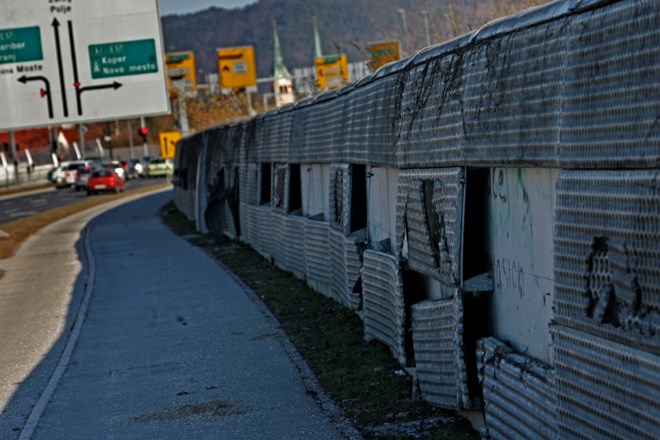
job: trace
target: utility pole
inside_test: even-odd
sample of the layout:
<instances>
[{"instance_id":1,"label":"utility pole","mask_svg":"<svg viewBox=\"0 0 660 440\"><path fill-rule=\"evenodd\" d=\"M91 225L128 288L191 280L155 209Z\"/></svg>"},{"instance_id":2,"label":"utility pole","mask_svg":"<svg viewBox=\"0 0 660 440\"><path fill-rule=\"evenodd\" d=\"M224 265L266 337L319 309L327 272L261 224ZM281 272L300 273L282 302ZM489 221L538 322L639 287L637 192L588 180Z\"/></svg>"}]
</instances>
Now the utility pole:
<instances>
[{"instance_id":1,"label":"utility pole","mask_svg":"<svg viewBox=\"0 0 660 440\"><path fill-rule=\"evenodd\" d=\"M431 45L431 41L429 29L429 19L428 14L426 10L421 10L421 13L423 17L424 23L425 32L426 44L427 47Z\"/></svg>"},{"instance_id":2,"label":"utility pole","mask_svg":"<svg viewBox=\"0 0 660 440\"><path fill-rule=\"evenodd\" d=\"M398 11L401 16L403 34L402 32L401 45L401 47L402 53L404 57L407 56L407 44L405 44L405 41L407 37L408 33L406 17L404 8L403 10L401 7Z\"/></svg>"}]
</instances>

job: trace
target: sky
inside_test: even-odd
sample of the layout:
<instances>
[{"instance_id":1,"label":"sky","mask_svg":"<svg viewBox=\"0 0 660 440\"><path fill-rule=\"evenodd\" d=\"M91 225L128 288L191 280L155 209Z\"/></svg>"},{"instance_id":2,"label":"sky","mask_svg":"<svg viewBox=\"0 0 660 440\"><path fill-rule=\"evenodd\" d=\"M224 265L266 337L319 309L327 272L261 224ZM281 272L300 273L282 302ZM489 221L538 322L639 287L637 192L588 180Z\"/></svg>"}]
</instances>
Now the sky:
<instances>
[{"instance_id":1,"label":"sky","mask_svg":"<svg viewBox=\"0 0 660 440\"><path fill-rule=\"evenodd\" d=\"M257 0L158 0L161 15L180 14L190 13L209 8L213 6L221 8L230 9L238 8L249 4L256 3Z\"/></svg>"}]
</instances>

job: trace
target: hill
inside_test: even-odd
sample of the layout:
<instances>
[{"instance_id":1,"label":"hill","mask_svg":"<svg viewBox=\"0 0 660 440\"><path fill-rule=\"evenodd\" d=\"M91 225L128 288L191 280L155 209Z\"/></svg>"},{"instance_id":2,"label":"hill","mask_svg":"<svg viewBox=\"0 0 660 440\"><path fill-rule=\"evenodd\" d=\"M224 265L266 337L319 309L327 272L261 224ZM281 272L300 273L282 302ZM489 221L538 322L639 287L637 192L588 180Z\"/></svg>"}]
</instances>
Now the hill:
<instances>
[{"instance_id":1,"label":"hill","mask_svg":"<svg viewBox=\"0 0 660 440\"><path fill-rule=\"evenodd\" d=\"M542 3L542 0L315 0L261 0L256 3L240 9L229 10L215 7L190 14L164 16L162 20L165 45L167 52L191 50L195 53L197 68L209 73L217 73L216 48L251 45L256 48L258 77L267 77L272 73L273 43L272 21L276 21L284 59L288 69L312 66L313 42L312 16L316 16L324 55L342 51L347 53L350 62L365 60L364 52L371 42L387 40L399 40L403 42L403 50L412 53L425 45L424 10L429 18L429 34L433 44L461 34L490 20L530 5Z\"/></svg>"}]
</instances>

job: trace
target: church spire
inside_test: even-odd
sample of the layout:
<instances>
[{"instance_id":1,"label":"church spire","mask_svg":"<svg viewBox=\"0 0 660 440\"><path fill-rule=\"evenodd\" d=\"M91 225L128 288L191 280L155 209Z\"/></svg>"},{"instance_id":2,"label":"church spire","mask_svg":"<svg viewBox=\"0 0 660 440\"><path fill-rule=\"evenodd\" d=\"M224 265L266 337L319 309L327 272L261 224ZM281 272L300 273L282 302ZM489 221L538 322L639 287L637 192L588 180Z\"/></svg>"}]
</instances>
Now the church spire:
<instances>
[{"instance_id":1,"label":"church spire","mask_svg":"<svg viewBox=\"0 0 660 440\"><path fill-rule=\"evenodd\" d=\"M317 21L316 16L311 17L313 21L314 41L314 49L313 53L314 63L317 58L323 57L322 52L320 39L317 26Z\"/></svg>"},{"instance_id":2,"label":"church spire","mask_svg":"<svg viewBox=\"0 0 660 440\"><path fill-rule=\"evenodd\" d=\"M277 31L277 25L275 20L273 20L274 46L273 76L275 78L291 78L291 75L284 63L283 57L281 51L280 43Z\"/></svg>"}]
</instances>

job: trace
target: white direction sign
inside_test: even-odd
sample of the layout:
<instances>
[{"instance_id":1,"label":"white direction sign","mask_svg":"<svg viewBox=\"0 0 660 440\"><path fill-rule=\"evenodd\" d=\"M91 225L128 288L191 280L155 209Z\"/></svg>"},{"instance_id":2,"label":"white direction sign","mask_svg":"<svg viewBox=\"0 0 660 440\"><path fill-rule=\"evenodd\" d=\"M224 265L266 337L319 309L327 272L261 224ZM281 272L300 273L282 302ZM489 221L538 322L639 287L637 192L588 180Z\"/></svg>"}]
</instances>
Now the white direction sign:
<instances>
[{"instance_id":1,"label":"white direction sign","mask_svg":"<svg viewBox=\"0 0 660 440\"><path fill-rule=\"evenodd\" d=\"M157 0L0 0L0 130L39 126L54 125L169 113L169 102L166 86L161 28Z\"/></svg>"}]
</instances>

